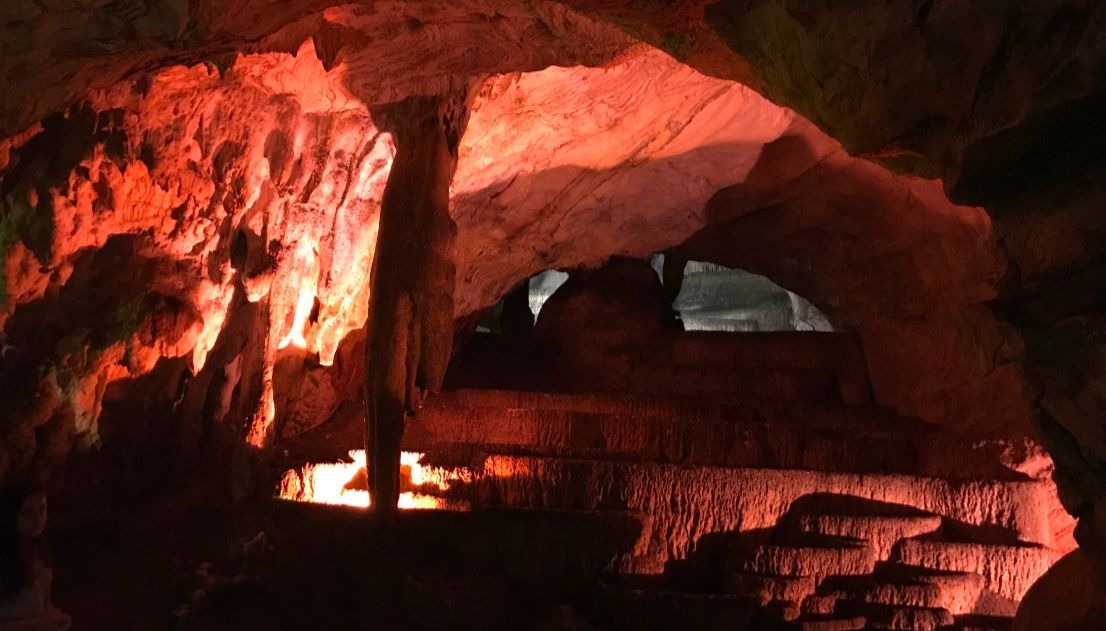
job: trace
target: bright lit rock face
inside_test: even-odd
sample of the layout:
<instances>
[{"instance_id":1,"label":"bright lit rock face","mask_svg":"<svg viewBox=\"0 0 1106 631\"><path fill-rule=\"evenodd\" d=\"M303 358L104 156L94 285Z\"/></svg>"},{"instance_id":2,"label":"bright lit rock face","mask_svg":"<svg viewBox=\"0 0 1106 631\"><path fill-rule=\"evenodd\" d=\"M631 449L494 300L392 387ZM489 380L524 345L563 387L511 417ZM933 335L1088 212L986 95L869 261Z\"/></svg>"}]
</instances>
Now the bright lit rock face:
<instances>
[{"instance_id":1,"label":"bright lit rock face","mask_svg":"<svg viewBox=\"0 0 1106 631\"><path fill-rule=\"evenodd\" d=\"M276 397L304 389L305 401L288 404L290 424L334 400L335 383L301 365L287 392L273 393L274 370L281 350L310 349L316 365L333 363L340 340L364 322L367 304L365 280L372 258L376 214L393 149L390 138L376 131L365 107L325 73L308 45L299 59L284 55L261 56L228 69L223 77L203 66L167 69L140 86L130 82L91 95L86 107L44 122L43 132L12 148L4 183L9 196L4 319L12 374L42 375L42 383L54 381L72 403L76 432L94 442L100 395L109 381L148 373L159 358L186 357L194 374L204 369L233 309L259 302L257 361L227 348L219 360L239 367L218 386L233 392L245 375L242 391L261 396L245 411L252 435L267 431ZM114 243L112 268L105 271L96 251ZM157 318L189 319L167 328ZM80 293L103 296L98 304Z\"/></svg>"},{"instance_id":2,"label":"bright lit rock face","mask_svg":"<svg viewBox=\"0 0 1106 631\"><path fill-rule=\"evenodd\" d=\"M452 190L455 216L460 227L458 254L464 272L457 304L458 316L477 310L524 278L549 268L594 264L611 254L644 256L679 243L706 224L705 204L718 189L744 180L755 165L762 146L782 135L796 117L792 112L773 105L740 84L708 78L656 51L607 69L552 68L539 73L493 78L485 84L483 96L474 106Z\"/></svg>"},{"instance_id":3,"label":"bright lit rock face","mask_svg":"<svg viewBox=\"0 0 1106 631\"><path fill-rule=\"evenodd\" d=\"M779 108L742 85L703 76L657 52L605 70L558 69L489 81L473 113L453 189L461 273L457 315L468 313L531 274L553 267L594 264L607 253L643 256L692 240L683 248L690 258L740 267L769 276L861 331L872 367L878 399L929 420L952 422L975 430L1025 431L1026 416L1016 370L1007 367L982 379L962 347L955 322L965 305L991 298L1005 264L995 247L988 217L981 209L950 204L937 182L893 175L870 162L850 157L841 146L790 110ZM559 139L555 151L548 150L550 137Z\"/></svg>"},{"instance_id":4,"label":"bright lit rock face","mask_svg":"<svg viewBox=\"0 0 1106 631\"><path fill-rule=\"evenodd\" d=\"M1028 378L1033 419L1058 461L1067 509L1084 516L1084 540L1106 540L1106 521L1090 519L1106 502L1101 387L1103 350L1100 307L1086 297L1096 293L1103 274L1103 180L1106 139L1101 121L1106 96L1101 79L1106 53L1106 4L1078 0L986 4L967 0L831 3L760 0L687 1L653 11L634 2L575 0L569 4L616 24L711 75L735 78L802 114L850 150L898 170L940 177L956 202L983 205L994 222L994 232L1009 261L992 312L1005 324L997 325L985 309L973 310L964 322L973 352L987 369L1017 363Z\"/></svg>"},{"instance_id":5,"label":"bright lit rock face","mask_svg":"<svg viewBox=\"0 0 1106 631\"><path fill-rule=\"evenodd\" d=\"M395 147L391 137L374 127L368 106L470 82L484 72L538 69L553 63L603 63L623 53L629 40L553 3L497 10L480 4L394 5L371 10L350 5L310 14L287 6L258 21L261 2L227 11L222 6L148 7L148 13L117 7L11 7L10 33L36 32L36 40L13 36L4 71L18 75L53 55L58 68L82 69L72 82L35 90L36 74L26 75L28 101L4 103L3 125L19 125L42 112L57 112L0 143L4 198L0 323L4 328L3 400L20 402L5 410L11 453L0 454L0 477L30 469L42 477L57 463L37 461L35 443L57 443L53 450L64 454L74 434L89 445L98 442L97 421L107 384L148 374L160 357L186 359L163 388L184 393L173 414L200 426L212 419L253 446L321 424L343 400L357 397L363 352L358 345L368 306L367 280L374 249L380 200ZM238 55L223 45L177 57L207 62L191 66L153 63L166 52L138 52L160 41L254 39L273 35L243 49L289 51ZM101 273L93 254L113 238L113 261L142 268L124 279ZM66 53L85 38L123 39L111 64L92 46L87 58ZM465 40L487 42L469 49L455 67L432 64ZM169 67L121 81L125 68L152 63ZM352 331L359 331L342 350L338 345ZM81 102L63 113L60 108L74 98ZM199 22L186 27L188 11ZM83 29L61 29L79 21Z\"/></svg>"},{"instance_id":6,"label":"bright lit rock face","mask_svg":"<svg viewBox=\"0 0 1106 631\"><path fill-rule=\"evenodd\" d=\"M188 371L202 376L182 385L198 416L212 419L257 447L319 425L344 401L358 398L360 344L380 199L394 149L391 137L376 130L368 106L352 93L346 65L327 71L309 40L295 56L275 53L241 57L221 75L206 66L178 67L91 94L87 105L9 142L13 237L6 252L7 321L15 371L43 376L26 382L17 397L58 382L51 415L74 414L76 435L94 443L101 398L108 382L145 375L160 358L186 357ZM764 273L808 296L865 338L880 400L933 421L971 418L975 429L1022 431L1017 382L1009 371L981 380L958 349L955 316L965 304L989 298L1001 267L983 211L949 204L937 184L893 174L852 157L810 124L739 84L703 76L659 52L639 51L605 68L571 67L491 77L478 92L450 193L458 229L456 315L462 318L490 305L520 280L545 269L598 264L612 254L646 255L682 244L696 257ZM46 317L57 337L28 345L25 332L43 325L42 312L66 303L85 277L137 295L123 315L110 303L78 320ZM93 254L113 238L120 265L142 263L145 277L96 280ZM37 146L64 135L71 156L37 153ZM168 316L170 333L131 339ZM110 342L86 342L80 328L109 331ZM170 306L138 299L146 287ZM919 365L933 378L917 379Z\"/></svg>"}]
</instances>

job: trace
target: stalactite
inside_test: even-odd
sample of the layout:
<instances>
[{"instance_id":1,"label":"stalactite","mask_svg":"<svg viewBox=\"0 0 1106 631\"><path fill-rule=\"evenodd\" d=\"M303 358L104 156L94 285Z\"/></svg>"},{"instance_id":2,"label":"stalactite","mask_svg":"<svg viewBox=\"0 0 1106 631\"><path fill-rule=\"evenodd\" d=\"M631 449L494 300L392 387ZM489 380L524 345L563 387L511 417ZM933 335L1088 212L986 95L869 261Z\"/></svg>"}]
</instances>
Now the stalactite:
<instances>
[{"instance_id":1,"label":"stalactite","mask_svg":"<svg viewBox=\"0 0 1106 631\"><path fill-rule=\"evenodd\" d=\"M470 90L433 97L413 97L380 109L373 114L396 139L397 151L382 199L379 234L371 275L366 368L366 441L370 464L369 485L375 511L394 512L399 495L400 442L405 418L417 411L423 392L441 387L452 346L455 275L454 246L456 227L449 213L449 188L457 160L458 145L467 120Z\"/></svg>"}]
</instances>

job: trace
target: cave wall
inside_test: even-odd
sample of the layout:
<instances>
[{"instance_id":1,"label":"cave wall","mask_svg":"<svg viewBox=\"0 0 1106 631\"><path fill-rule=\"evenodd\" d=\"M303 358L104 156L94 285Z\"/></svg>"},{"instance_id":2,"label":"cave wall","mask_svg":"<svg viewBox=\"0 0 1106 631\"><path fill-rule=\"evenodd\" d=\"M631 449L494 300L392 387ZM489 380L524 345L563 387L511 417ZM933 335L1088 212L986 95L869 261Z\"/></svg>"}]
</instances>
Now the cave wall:
<instances>
[{"instance_id":1,"label":"cave wall","mask_svg":"<svg viewBox=\"0 0 1106 631\"><path fill-rule=\"evenodd\" d=\"M979 368L967 352L957 325L966 306L992 298L1007 264L993 237L991 223L982 209L949 203L938 182L890 175L876 164L850 157L839 145L812 131L813 125L799 118L789 131L763 149L756 169L746 182L718 191L706 207L713 222L678 249L685 258L714 261L763 273L813 301L818 307L861 335L877 401L927 420L947 423L967 431L1025 434L1028 427L1019 372L1011 366Z\"/></svg>"},{"instance_id":2,"label":"cave wall","mask_svg":"<svg viewBox=\"0 0 1106 631\"><path fill-rule=\"evenodd\" d=\"M474 81L488 68L505 71L544 67L553 61L601 63L622 54L629 40L553 3L492 7L480 3L394 4L371 10L357 5L266 8L263 3L237 4L229 11L213 4L123 6L20 3L4 8L5 76L23 75L24 90L3 104L5 130L50 113L0 142L3 212L0 218L0 326L4 348L0 396L5 402L0 478L23 475L47 479L73 445L97 447L102 398L110 387L114 398L173 399L173 406L146 405L188 426L189 448L211 432L259 448L322 423L343 401L357 398L363 369L363 333L380 201L395 149L393 138L375 127L369 106ZM187 374L150 389L149 371L180 357ZM454 67L431 62L464 40L478 41ZM71 72L70 80L39 84L38 78Z\"/></svg>"},{"instance_id":3,"label":"cave wall","mask_svg":"<svg viewBox=\"0 0 1106 631\"><path fill-rule=\"evenodd\" d=\"M375 240L375 213L394 147L372 122L371 105L447 90L491 74L475 100L451 195L458 234L458 316L484 309L522 278L547 268L597 264L611 254L644 255L684 243L700 257L766 274L863 332L881 399L926 418L988 432L1022 427L1021 375L1029 379L1029 398L1078 489L1068 509L1093 513L1104 457L1098 413L1099 328L1093 290L1100 256L1101 136L1093 122L1102 91L1102 6L1075 0L1020 4L909 0L838 5L790 0L643 2L495 2L359 4L179 1L61 3L17 0L2 9L3 81L22 87L0 105L4 350L4 472L53 470L74 440L95 444L99 404L110 383L138 379L162 360L184 364L181 411L256 444L318 424L358 381L357 344L367 302L365 279ZM938 183L892 173L940 177L960 206L948 202ZM688 67L634 43L640 39L662 48Z\"/></svg>"},{"instance_id":4,"label":"cave wall","mask_svg":"<svg viewBox=\"0 0 1106 631\"><path fill-rule=\"evenodd\" d=\"M53 407L78 419L70 433L87 446L97 443L100 402L109 383L140 378L160 360L181 357L189 367L173 416L187 419L189 437L217 431L258 448L317 426L346 401L357 399L368 287L380 200L395 150L393 139L375 126L368 106L352 92L343 66L328 71L308 39L295 56L276 53L243 56L221 72L207 65L173 68L92 93L82 105L9 140L5 181L12 232L6 253L6 332L20 361L7 363L13 373L41 374L8 395L17 402L58 380ZM455 314L462 319L495 303L511 286L542 269L599 265L612 254L640 256L682 245L693 257L762 272L813 300L819 307L863 333L880 401L935 422L955 422L963 431L1025 433L1017 373L1009 366L982 378L958 347L956 313L965 305L990 298L1003 264L981 209L950 204L934 182L898 175L847 154L812 124L739 84L702 75L658 51L638 50L600 68L575 67L491 76L475 95L451 190L451 212L457 224ZM24 455L42 415L14 406L7 421ZM50 335L31 335L58 304L76 320L58 319ZM119 259L122 278L100 268L104 250ZM41 150L64 138L77 146L56 154ZM140 295L148 287L157 298L114 302L116 296ZM136 389L135 396L169 397L168 393ZM99 329L124 330L102 343ZM86 309L88 295L95 295L104 308Z\"/></svg>"},{"instance_id":5,"label":"cave wall","mask_svg":"<svg viewBox=\"0 0 1106 631\"><path fill-rule=\"evenodd\" d=\"M893 174L878 165L850 156L842 146L795 112L777 106L741 84L704 76L658 52L607 69L562 69L489 79L484 92L495 97L476 101L453 189L454 214L460 227L458 317L477 310L530 275L553 267L596 266L608 253L640 257L678 246L684 258L714 262L765 274L862 334L878 400L907 414L969 431L1025 436L1029 429L1020 373L1015 366L980 367L961 341L959 315L966 306L993 298L1007 263L993 236L990 219L981 208L949 203L938 181ZM549 149L549 137L558 138L555 152Z\"/></svg>"},{"instance_id":6,"label":"cave wall","mask_svg":"<svg viewBox=\"0 0 1106 631\"><path fill-rule=\"evenodd\" d=\"M1077 538L1100 555L1106 543L1106 469L1104 463L1101 384L1103 348L1100 295L1103 245L1102 183L1106 170L1106 129L1101 120L1106 91L1106 5L1094 1L990 2L912 0L837 4L786 0L725 0L715 3L681 3L691 18L673 22L660 10L640 10L628 2L601 3L594 11L716 75L742 77L774 100L800 111L856 155L863 155L897 170L941 177L953 201L985 206L1008 264L997 298L986 309L970 311L964 328L973 353L988 370L1013 363L1025 374L1034 425L1057 461L1057 482L1067 509L1081 518Z\"/></svg>"},{"instance_id":7,"label":"cave wall","mask_svg":"<svg viewBox=\"0 0 1106 631\"><path fill-rule=\"evenodd\" d=\"M1106 542L1106 506L1100 366L1102 353L1098 292L1103 256L1102 188L1106 135L1101 119L1106 91L1106 5L1092 0L1048 0L1044 2L977 2L970 0L867 0L845 4L800 0L689 0L673 3L573 0L566 3L664 50L709 75L736 79L808 118L850 151L896 171L940 178L953 201L985 207L1007 264L995 302L962 313L961 330L972 355L986 372L1012 363L1025 377L1033 424L1058 461L1060 489L1069 510L1083 516L1082 543Z\"/></svg>"},{"instance_id":8,"label":"cave wall","mask_svg":"<svg viewBox=\"0 0 1106 631\"><path fill-rule=\"evenodd\" d=\"M897 169L940 176L954 201L985 206L1009 265L988 312L999 320L969 325L974 351L990 368L1014 363L1026 374L1034 424L1057 461L1057 480L1066 508L1081 519L1077 535L1082 544L1101 550L1106 539L1106 503L1101 390L1102 327L1099 291L1103 257L1102 188L1106 129L1101 120L1106 90L1106 5L1079 0L1004 3L948 2L860 2L841 12L835 5L811 2L737 0L707 6L703 19L732 52L747 60L769 96L801 112L855 153L865 155Z\"/></svg>"},{"instance_id":9,"label":"cave wall","mask_svg":"<svg viewBox=\"0 0 1106 631\"><path fill-rule=\"evenodd\" d=\"M270 0L244 0L230 4L221 0L150 0L119 2L115 0L13 0L0 9L0 69L5 79L18 77L21 88L0 104L0 136L9 136L80 99L91 90L107 88L119 82L163 67L206 63L223 69L235 63L238 54L296 53L309 38L327 69L339 68L351 88L368 103L388 103L415 94L433 94L445 88L463 86L469 78L483 73L541 69L550 64L598 63L618 56L634 42L616 29L571 10L560 3L543 1L473 0L372 3L308 0L275 3Z\"/></svg>"},{"instance_id":10,"label":"cave wall","mask_svg":"<svg viewBox=\"0 0 1106 631\"><path fill-rule=\"evenodd\" d=\"M100 399L109 381L145 375L161 358L186 357L193 373L201 373L235 309L260 302L260 366L243 368L238 352L219 359L230 399L239 380L260 380L260 399L234 421L232 433L259 433L271 421L278 353L294 363L297 346L318 354L307 366L301 356L282 394L300 392L289 400L285 421L292 426L313 415L327 415L330 396L311 396L334 388L339 377L319 373L318 366L333 364L342 338L363 325L367 303L365 282L375 240L375 217L393 149L388 136L378 133L364 107L327 76L309 49L303 55L266 57L219 72L206 66L179 67L90 94L88 100L65 115L54 116L9 146L3 185L5 196L5 298L0 319L5 325L8 374L37 375L22 385L5 379L5 400L20 402L28 389L54 388L57 406L76 416L75 433L94 444ZM28 434L35 423L17 423L21 410L9 408L8 430Z\"/></svg>"}]
</instances>

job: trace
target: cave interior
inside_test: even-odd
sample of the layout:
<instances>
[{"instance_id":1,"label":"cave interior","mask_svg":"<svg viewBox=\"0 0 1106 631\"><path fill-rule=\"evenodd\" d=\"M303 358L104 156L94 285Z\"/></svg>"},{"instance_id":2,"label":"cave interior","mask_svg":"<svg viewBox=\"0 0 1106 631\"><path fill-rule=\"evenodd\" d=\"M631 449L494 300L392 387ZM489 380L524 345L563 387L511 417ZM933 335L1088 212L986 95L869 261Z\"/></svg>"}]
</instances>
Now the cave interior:
<instances>
[{"instance_id":1,"label":"cave interior","mask_svg":"<svg viewBox=\"0 0 1106 631\"><path fill-rule=\"evenodd\" d=\"M453 0L239 0L5 0L0 18L0 534L0 631L338 629L1091 631L1106 628L1106 264L1106 4L1095 0L980 2L973 0Z\"/></svg>"}]
</instances>

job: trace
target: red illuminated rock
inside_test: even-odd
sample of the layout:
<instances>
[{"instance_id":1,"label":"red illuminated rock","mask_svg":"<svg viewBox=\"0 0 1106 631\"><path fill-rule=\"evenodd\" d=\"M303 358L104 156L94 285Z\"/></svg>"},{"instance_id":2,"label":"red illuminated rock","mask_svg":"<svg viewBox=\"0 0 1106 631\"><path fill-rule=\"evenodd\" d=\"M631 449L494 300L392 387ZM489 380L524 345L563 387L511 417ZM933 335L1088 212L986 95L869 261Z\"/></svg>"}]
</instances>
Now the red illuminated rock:
<instances>
[{"instance_id":1,"label":"red illuminated rock","mask_svg":"<svg viewBox=\"0 0 1106 631\"><path fill-rule=\"evenodd\" d=\"M884 589L890 590L890 595L906 586L906 591L920 591L917 595L927 599L933 597L927 606L945 608L955 615L974 614L979 606L985 580L979 573L935 570L918 566L889 563L881 566L875 574L881 580L886 580ZM896 604L910 604L903 601Z\"/></svg>"},{"instance_id":2,"label":"red illuminated rock","mask_svg":"<svg viewBox=\"0 0 1106 631\"><path fill-rule=\"evenodd\" d=\"M822 302L841 302L841 319L864 331L878 394L921 416L998 428L1027 416L1008 394L1020 390L1018 369L1003 367L980 380L957 352L953 321L963 304L989 298L1003 266L991 250L990 227L980 211L946 219L945 231L916 206L931 207L940 187L894 186L888 195L850 197L845 190L866 190L849 176L878 166L852 163L824 135L746 89L720 89L735 78L810 119L853 152L902 170L942 177L958 199L988 204L1019 274L1009 276L1009 295L1046 297L1015 329L1048 347L1052 325L1061 318L1085 323L1088 310L1071 301L1047 299L1048 287L1073 296L1062 280L1100 257L1096 208L1101 192L1095 186L1102 136L1094 132L1103 92L1093 77L1105 54L1100 35L1106 14L1099 4L1066 0L1020 12L958 0L946 5L866 2L847 11L835 5L799 6L776 0L671 3L663 11L632 2L397 2L377 7L255 0L246 2L64 3L16 0L3 7L3 83L21 86L0 105L0 162L5 166L43 120L98 91L135 82L140 92L183 67L203 63L220 72L250 66L251 83L274 95L294 94L308 111L334 113L417 94L437 93L485 74L508 73L491 79L489 91L507 96L488 109L488 135L502 160L478 160L456 189L462 223L487 210L463 259L473 272L461 280L487 290L459 291L460 314L482 308L536 268L594 262L609 253L642 253L670 245L702 227L703 201L722 189L745 181L753 163L796 194L773 198L774 184L759 182L735 195L745 214L765 208L755 200L774 200L774 216L802 210L803 217L771 219L791 237L763 230L768 242L743 255L749 266L787 267L772 274ZM1034 374L1052 416L1079 440L1093 445L1097 418L1046 362ZM2 264L11 295L29 301L47 289L31 250L45 251L41 243L7 249ZM647 90L614 69L583 77L576 64L599 66L643 55L635 40L650 42L688 64L688 68L654 61ZM701 167L734 150L729 140L769 146L780 140L810 149L810 170L794 155L780 160L754 149L726 166L727 182ZM863 284L844 273L821 287L801 287L804 268L839 267L845 248L869 263ZM199 348L209 347L227 302L224 284L195 289L208 317ZM852 184L836 187L848 204L820 204L805 191L819 172ZM875 315L906 283L878 282L880 269L920 290L899 302L906 317L885 320ZM503 242L503 233L516 237L509 264L490 273L476 266ZM164 212L181 207L172 187L137 197ZM621 123L640 130L675 124L661 135L633 133L638 142L607 141ZM277 318L294 320L300 292L276 292ZM879 209L878 216L822 222L839 207ZM647 209L671 186L665 172L679 180L683 202L660 201L664 213ZM948 310L916 318L909 306L914 298L947 304ZM638 190L641 207L623 215L617 189ZM562 189L562 208L533 219L549 200L536 192ZM702 149L712 156L694 168L669 157ZM918 358L928 363L921 381L897 367ZM311 267L292 247L283 269ZM219 218L186 231L209 240ZM189 190L216 185L205 165ZM158 108L194 123L203 106L188 111ZM863 252L871 237L864 224L890 247ZM556 135L559 158L537 150ZM719 112L741 109L740 124L729 125ZM333 80L304 80L315 64ZM620 227L569 235L575 225ZM592 106L581 105L589 92L609 96ZM867 293L879 296L871 306L850 301ZM288 59L307 42L315 54ZM330 358L335 336L332 329L323 345ZM584 147L601 159L576 160ZM742 222L754 235L764 220ZM263 272L252 295L265 295ZM735 109L734 100L766 104ZM190 103L211 102L190 91ZM1094 339L1093 325L1078 338ZM589 176L567 177L577 167ZM1089 359L1100 350L1083 345ZM81 233L97 234L85 221Z\"/></svg>"},{"instance_id":3,"label":"red illuminated rock","mask_svg":"<svg viewBox=\"0 0 1106 631\"><path fill-rule=\"evenodd\" d=\"M8 298L1 316L13 326L21 308L50 304L50 292L76 293L96 290L82 281L90 272L81 267L86 248L102 248L112 235L137 235L132 250L118 254L152 261L149 274L119 288L125 292L152 291L166 297L160 302L111 305L85 314L93 328L128 327L136 336L127 349L128 371L120 371L107 353L92 346L91 362L62 378L97 386L61 387L76 394L67 402L78 414L77 432L95 442L100 396L107 381L145 373L158 359L188 356L194 371L202 370L226 323L232 305L265 300L259 366L242 365L233 354L221 360L249 371L234 378L243 382L258 380L260 387L241 390L256 433L274 423L273 373L278 356L308 345L323 365L332 362L342 337L363 324L366 305L365 279L375 237L374 217L392 151L388 138L377 135L366 111L325 75L309 48L299 59L279 55L233 66L223 77L202 67L172 69L157 75L140 89L132 81L92 95L92 105L50 122L43 132L12 148L14 186L53 208L41 254L18 244L6 253L7 269L27 269L28 275L8 274ZM82 345L75 337L73 347L24 349L39 362L66 362ZM55 180L18 179L18 175L45 170ZM277 93L265 81L296 76ZM332 411L340 399L332 393L319 403ZM306 376L303 372L285 385L294 390ZM64 142L65 152L41 143ZM40 256L49 266L26 263Z\"/></svg>"},{"instance_id":4,"label":"red illuminated rock","mask_svg":"<svg viewBox=\"0 0 1106 631\"><path fill-rule=\"evenodd\" d=\"M805 598L813 594L817 583L813 576L786 576L759 574L744 572L731 574L724 588L734 593L754 595L766 604L776 601L785 601L793 603L803 603Z\"/></svg>"},{"instance_id":5,"label":"red illuminated rock","mask_svg":"<svg viewBox=\"0 0 1106 631\"><path fill-rule=\"evenodd\" d=\"M913 517L897 517L854 515L822 515L800 517L798 526L801 531L823 535L849 538L866 541L872 546L878 559L886 559L897 542L903 539L937 532L941 526L941 519L937 516L932 515Z\"/></svg>"},{"instance_id":6,"label":"red illuminated rock","mask_svg":"<svg viewBox=\"0 0 1106 631\"><path fill-rule=\"evenodd\" d=\"M531 13L506 13L496 24L542 49L518 56L493 47L476 58L525 70L545 65L546 59L607 65L601 68L563 67L490 77L476 98L451 189L452 215L458 226L455 312L461 319L491 304L524 277L550 267L595 265L615 253L642 255L672 247L716 221L727 242L704 252L757 250L729 228L736 218L757 215L758 240L787 248L786 261L810 254L803 267L824 269L829 289L804 284L786 269L770 273L853 322L879 375L873 379L878 400L929 420L1019 432L1018 384L1006 370L981 380L953 346L957 334L952 314L963 304L989 296L998 265L982 211L950 205L934 183L904 178L849 156L816 128L739 84L704 76L660 53L640 50L612 61L627 44L622 37L552 5L542 10L556 33L543 49ZM367 277L376 238L376 214L395 144L379 132L367 110L376 100L399 96L373 75L382 67L369 63L376 45L350 35L398 24L427 33L465 27L464 9L443 9L453 27L408 24L401 9L372 18L338 7L326 13L324 35L296 44L296 53L254 53L228 59L221 74L206 66L171 67L140 81L125 81L90 94L90 108L6 142L7 161L51 173L52 181L12 180L28 197L49 198L55 217L49 242L15 241L4 257L8 294L0 319L67 282L70 267L81 248L100 248L111 235L145 233L144 250L177 261L161 275L165 293L201 316L193 348L143 350L143 367L160 357L188 354L194 371L200 371L234 318L258 318L246 345L225 335L211 376L193 383L192 408L204 408L205 387L226 390L215 416L246 415L251 443L298 434L327 420L343 400L359 397L360 363L353 352L367 311ZM96 406L94 390L80 402L81 432L95 439ZM47 160L36 148L64 134L71 149ZM845 250L895 265L843 266ZM88 378L97 383L124 375L98 372ZM689 383L708 384L710 375L688 375ZM642 375L642 387L670 376ZM813 227L792 240L795 228ZM773 212L752 212L771 203ZM261 310L246 316L247 303Z\"/></svg>"},{"instance_id":7,"label":"red illuminated rock","mask_svg":"<svg viewBox=\"0 0 1106 631\"><path fill-rule=\"evenodd\" d=\"M835 546L796 546L766 545L757 548L748 564L748 570L767 574L794 577L804 576L812 577L818 584L828 576L847 576L872 574L877 560L871 547L862 544L854 545L843 544Z\"/></svg>"},{"instance_id":8,"label":"red illuminated rock","mask_svg":"<svg viewBox=\"0 0 1106 631\"><path fill-rule=\"evenodd\" d=\"M1003 546L967 543L929 542L922 540L909 540L899 543L892 557L898 562L937 570L954 571L977 570L984 578L984 587L996 596L993 603L983 603L978 607L990 609L979 613L1013 614L1017 604L1032 584L1045 573L1055 560L1053 551L1037 546L1028 545L1016 546Z\"/></svg>"},{"instance_id":9,"label":"red illuminated rock","mask_svg":"<svg viewBox=\"0 0 1106 631\"><path fill-rule=\"evenodd\" d=\"M862 616L853 616L855 617L834 618L830 618L818 620L809 620L801 621L799 628L803 631L853 631L867 629L867 619Z\"/></svg>"},{"instance_id":10,"label":"red illuminated rock","mask_svg":"<svg viewBox=\"0 0 1106 631\"><path fill-rule=\"evenodd\" d=\"M1045 498L1050 491L1047 485L1028 482L958 482L902 476L837 474L806 471L734 469L707 467L690 469L672 465L500 456L492 456L486 461L483 476L475 488L482 497L519 505L596 507L617 488L621 502L632 510L657 511L664 517L655 526L666 538L664 544L669 553L680 557L703 532L764 528L774 525L796 499L813 493L836 494L911 506L970 524L989 525L1017 532L1025 541L1051 541ZM699 514L682 507L709 506L709 514ZM670 497L678 498L674 509L668 508Z\"/></svg>"},{"instance_id":11,"label":"red illuminated rock","mask_svg":"<svg viewBox=\"0 0 1106 631\"><path fill-rule=\"evenodd\" d=\"M954 618L949 611L939 608L889 605L873 603L851 605L845 609L861 613L868 622L869 628L920 631L936 631L945 628L954 623Z\"/></svg>"}]
</instances>

